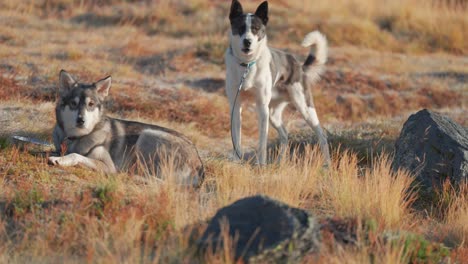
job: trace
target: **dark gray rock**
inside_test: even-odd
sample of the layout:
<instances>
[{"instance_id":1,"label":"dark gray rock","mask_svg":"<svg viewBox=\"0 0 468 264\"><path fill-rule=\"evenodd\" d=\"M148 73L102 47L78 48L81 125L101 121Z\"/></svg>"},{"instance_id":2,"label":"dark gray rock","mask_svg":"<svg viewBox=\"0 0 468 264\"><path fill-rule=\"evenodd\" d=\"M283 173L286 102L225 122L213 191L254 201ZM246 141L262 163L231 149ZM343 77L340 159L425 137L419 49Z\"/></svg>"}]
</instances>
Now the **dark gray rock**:
<instances>
[{"instance_id":1,"label":"dark gray rock","mask_svg":"<svg viewBox=\"0 0 468 264\"><path fill-rule=\"evenodd\" d=\"M393 163L393 169L404 168L415 174L418 180L426 190L431 190L435 187L440 187L441 183L449 179L454 185L468 178L468 130L446 117L434 112L424 109L415 114L411 115L404 125L400 135L395 145L395 155Z\"/></svg>"},{"instance_id":2,"label":"dark gray rock","mask_svg":"<svg viewBox=\"0 0 468 264\"><path fill-rule=\"evenodd\" d=\"M236 239L235 254L235 260L242 259L249 262L272 262L279 263L299 261L305 254L318 251L320 243L320 227L315 218L303 210L291 207L287 205L264 196L254 196L239 200L232 204L219 210L211 220L206 230L198 242L198 250L201 255L210 249L215 253L217 249L223 250L222 243L223 239L222 234L222 225L223 221L229 222L229 236Z\"/></svg>"}]
</instances>

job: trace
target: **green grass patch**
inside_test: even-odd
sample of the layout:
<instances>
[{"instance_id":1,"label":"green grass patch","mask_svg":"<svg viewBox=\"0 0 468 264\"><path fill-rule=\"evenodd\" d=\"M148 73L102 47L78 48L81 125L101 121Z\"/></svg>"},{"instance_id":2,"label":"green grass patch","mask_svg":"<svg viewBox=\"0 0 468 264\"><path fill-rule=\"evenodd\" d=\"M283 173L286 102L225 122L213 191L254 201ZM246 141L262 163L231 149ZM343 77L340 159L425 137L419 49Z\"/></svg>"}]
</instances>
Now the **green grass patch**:
<instances>
[{"instance_id":1,"label":"green grass patch","mask_svg":"<svg viewBox=\"0 0 468 264\"><path fill-rule=\"evenodd\" d=\"M41 208L43 203L45 202L44 196L41 191L36 187L38 186L32 186L34 187L28 190L20 190L15 193L15 195L13 199L13 205L15 209L15 213L20 215L29 211L31 211L35 209L36 208Z\"/></svg>"},{"instance_id":2,"label":"green grass patch","mask_svg":"<svg viewBox=\"0 0 468 264\"><path fill-rule=\"evenodd\" d=\"M95 211L96 215L100 216L101 218L104 214L104 211L107 205L113 202L114 200L114 194L116 189L116 185L111 182L110 182L94 187L92 191L93 201L93 208Z\"/></svg>"},{"instance_id":3,"label":"green grass patch","mask_svg":"<svg viewBox=\"0 0 468 264\"><path fill-rule=\"evenodd\" d=\"M404 239L404 251L409 257L410 263L440 263L446 258L450 255L450 250L442 244L429 241L420 235L412 234L407 234Z\"/></svg>"},{"instance_id":4,"label":"green grass patch","mask_svg":"<svg viewBox=\"0 0 468 264\"><path fill-rule=\"evenodd\" d=\"M0 148L1 150L5 149L10 146L10 145L7 138L5 137L0 137Z\"/></svg>"}]
</instances>

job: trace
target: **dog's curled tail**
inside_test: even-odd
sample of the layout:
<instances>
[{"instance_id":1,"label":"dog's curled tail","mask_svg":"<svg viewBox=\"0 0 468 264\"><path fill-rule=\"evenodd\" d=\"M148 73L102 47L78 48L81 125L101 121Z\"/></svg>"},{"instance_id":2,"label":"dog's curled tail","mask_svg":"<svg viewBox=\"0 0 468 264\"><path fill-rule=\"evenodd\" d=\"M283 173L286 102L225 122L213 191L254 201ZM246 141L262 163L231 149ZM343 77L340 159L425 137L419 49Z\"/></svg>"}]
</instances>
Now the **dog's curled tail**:
<instances>
[{"instance_id":1,"label":"dog's curled tail","mask_svg":"<svg viewBox=\"0 0 468 264\"><path fill-rule=\"evenodd\" d=\"M305 73L309 75L310 78L318 78L321 73L322 73L324 69L324 65L327 60L328 51L327 40L323 34L318 31L314 31L307 34L304 39L302 43L302 47L311 47L310 52L306 60L303 65L303 69Z\"/></svg>"}]
</instances>

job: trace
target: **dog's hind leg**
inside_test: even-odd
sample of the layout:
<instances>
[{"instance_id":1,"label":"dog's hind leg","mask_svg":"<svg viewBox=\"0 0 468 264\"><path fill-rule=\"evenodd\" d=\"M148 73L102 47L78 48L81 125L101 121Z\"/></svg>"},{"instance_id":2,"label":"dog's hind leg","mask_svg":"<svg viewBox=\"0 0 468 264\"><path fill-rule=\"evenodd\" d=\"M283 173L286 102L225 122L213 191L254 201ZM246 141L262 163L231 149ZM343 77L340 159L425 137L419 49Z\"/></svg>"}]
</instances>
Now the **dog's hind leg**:
<instances>
[{"instance_id":1,"label":"dog's hind leg","mask_svg":"<svg viewBox=\"0 0 468 264\"><path fill-rule=\"evenodd\" d=\"M319 144L322 153L324 157L326 166L330 166L331 161L329 152L329 148L327 138L322 128L319 123L318 117L316 111L314 107L308 107L308 111L310 119L312 120L312 124L306 119L307 122L318 136Z\"/></svg>"},{"instance_id":2,"label":"dog's hind leg","mask_svg":"<svg viewBox=\"0 0 468 264\"><path fill-rule=\"evenodd\" d=\"M329 151L329 148L326 135L321 127L315 108L313 106L312 98L309 98L309 105L308 105L304 94L304 90L302 84L298 82L290 86L288 89L291 99L297 109L301 114L307 123L314 131L318 137L318 141L326 166L329 166L331 162Z\"/></svg>"},{"instance_id":3,"label":"dog's hind leg","mask_svg":"<svg viewBox=\"0 0 468 264\"><path fill-rule=\"evenodd\" d=\"M270 121L272 125L278 133L280 141L280 146L278 158L278 162L281 160L284 155L287 148L288 142L288 133L283 123L282 119L282 115L283 111L288 104L288 102L282 102L270 109Z\"/></svg>"}]
</instances>

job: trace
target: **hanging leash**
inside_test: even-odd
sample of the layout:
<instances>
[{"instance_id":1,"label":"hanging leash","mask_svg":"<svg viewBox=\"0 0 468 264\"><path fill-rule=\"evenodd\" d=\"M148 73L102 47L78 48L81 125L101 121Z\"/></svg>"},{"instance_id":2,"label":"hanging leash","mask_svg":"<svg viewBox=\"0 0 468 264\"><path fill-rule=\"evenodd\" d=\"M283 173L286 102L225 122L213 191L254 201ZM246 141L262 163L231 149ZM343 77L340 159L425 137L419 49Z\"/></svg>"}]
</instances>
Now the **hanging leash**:
<instances>
[{"instance_id":1,"label":"hanging leash","mask_svg":"<svg viewBox=\"0 0 468 264\"><path fill-rule=\"evenodd\" d=\"M232 123L234 111L234 106L236 105L237 99L242 88L244 82L246 78L249 73L251 68L256 62L254 61L247 63L242 63L239 65L246 67L246 68L240 82L239 88L238 89L232 106L231 113L231 119L230 117L231 122L230 126L231 134L231 139L233 147L238 158L241 160L242 158L239 151L234 143L233 134L233 126L232 128L233 122Z\"/></svg>"}]
</instances>

